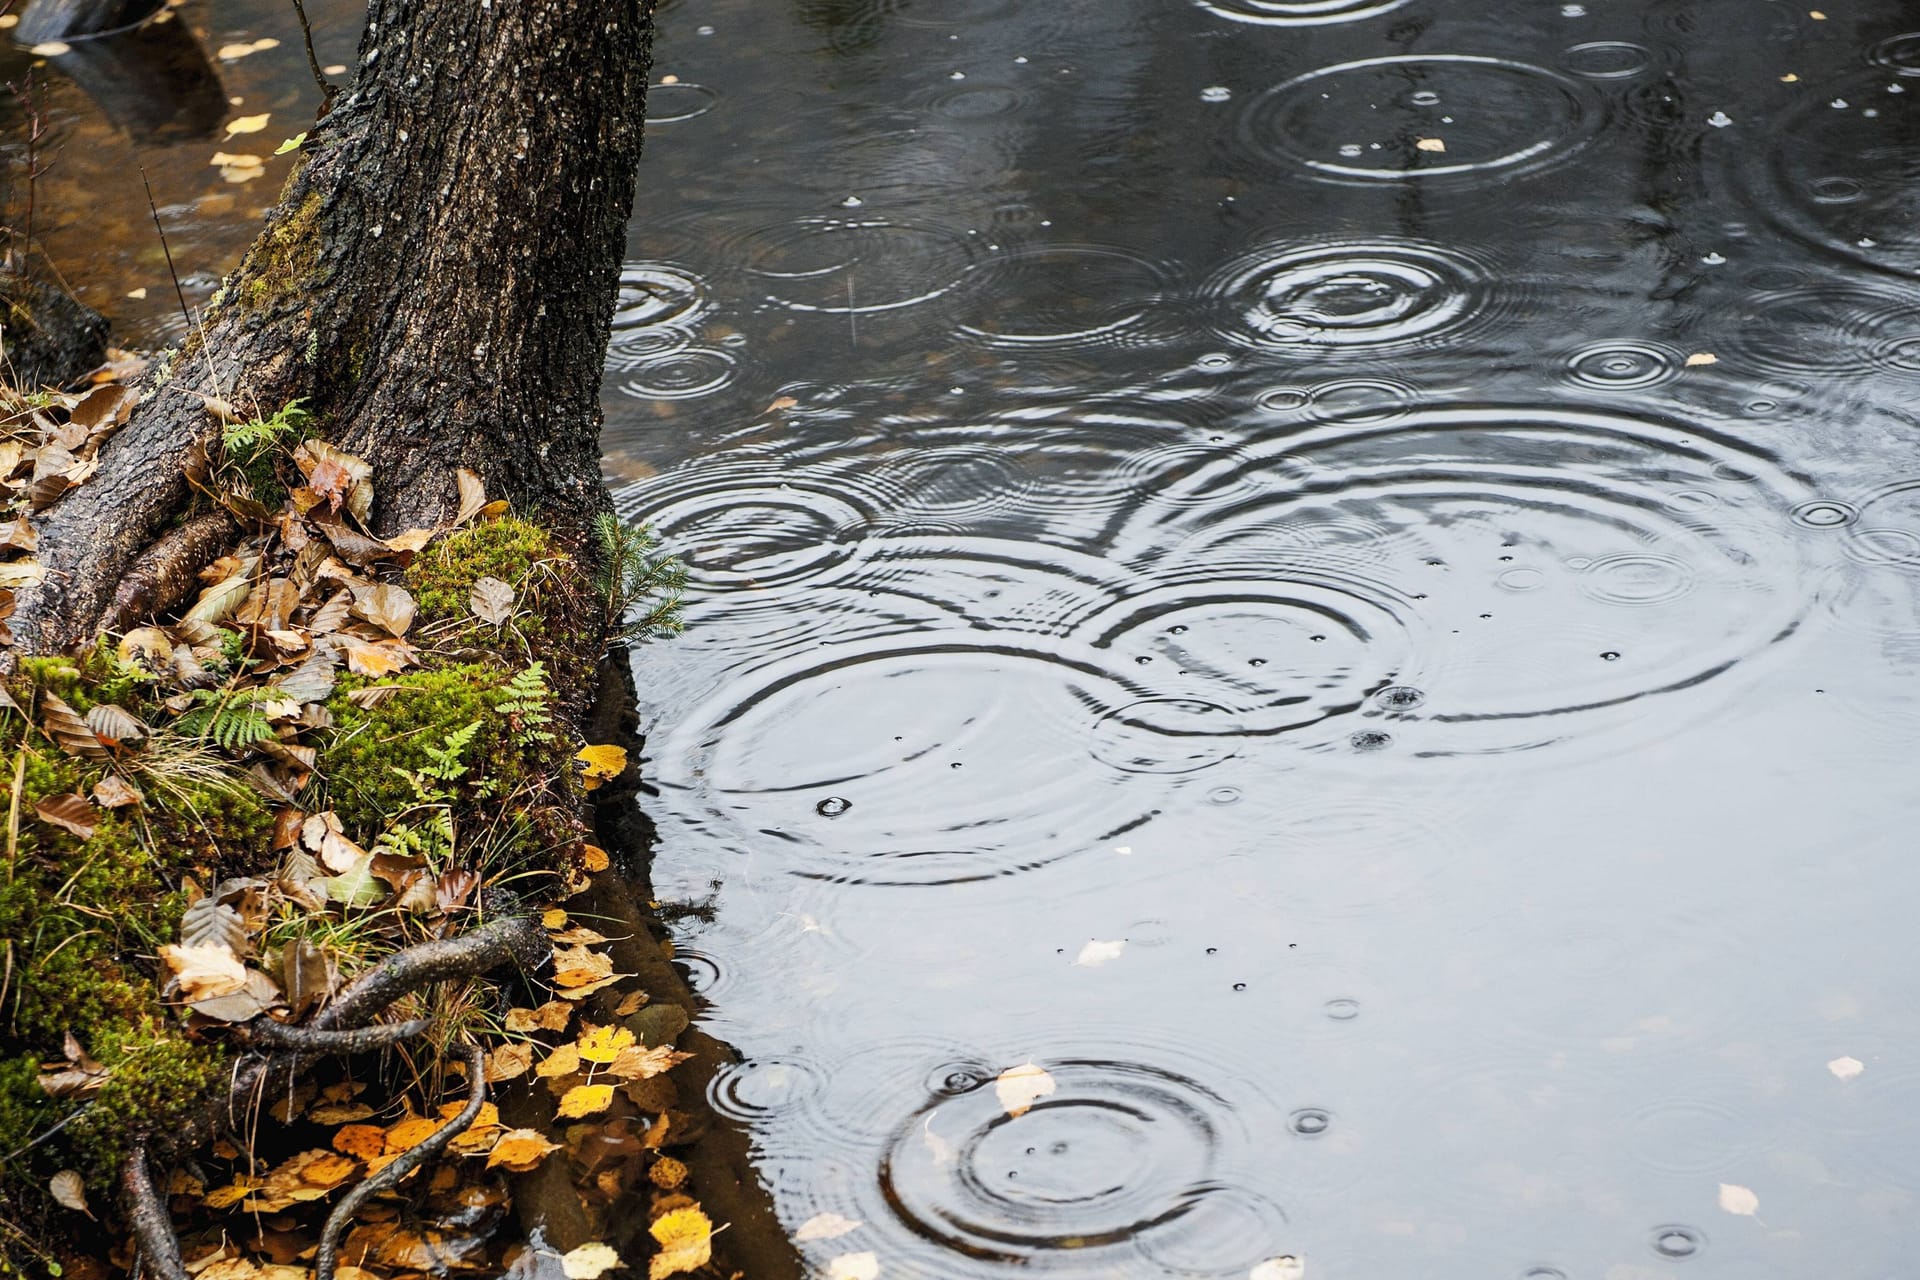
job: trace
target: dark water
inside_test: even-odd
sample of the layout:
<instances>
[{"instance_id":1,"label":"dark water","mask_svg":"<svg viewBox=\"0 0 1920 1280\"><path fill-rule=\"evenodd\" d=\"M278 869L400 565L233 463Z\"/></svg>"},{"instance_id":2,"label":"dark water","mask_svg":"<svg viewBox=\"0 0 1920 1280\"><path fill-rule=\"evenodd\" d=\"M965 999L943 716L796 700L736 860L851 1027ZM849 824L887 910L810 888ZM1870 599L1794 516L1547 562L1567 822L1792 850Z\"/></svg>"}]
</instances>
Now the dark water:
<instances>
[{"instance_id":1,"label":"dark water","mask_svg":"<svg viewBox=\"0 0 1920 1280\"><path fill-rule=\"evenodd\" d=\"M819 1262L871 1251L885 1278L1245 1276L1285 1255L1312 1277L1581 1280L1911 1276L1920 1231L1920 968L1913 919L1920 630L1920 17L1887 0L1809 10L1760 0L1459 3L1448 0L681 0L666 7L627 288L609 361L607 467L624 513L656 524L694 569L689 635L641 655L664 892L718 905L680 939L717 1033L749 1054L715 1101L750 1125L789 1226L832 1212L862 1225L802 1247ZM204 255L244 241L280 170L230 189L212 168L162 198ZM313 96L292 43L220 67L236 113L275 109L263 154ZM212 142L101 145L99 198L134 247L144 198L121 189L127 155L203 165ZM159 333L170 323L147 249L96 250L84 290L157 286L122 316ZM287 32L276 9L198 15L214 43ZM1031 1061L1055 1090L1012 1118L993 1081ZM320 15L342 61L355 17L345 2Z\"/></svg>"},{"instance_id":2,"label":"dark water","mask_svg":"<svg viewBox=\"0 0 1920 1280\"><path fill-rule=\"evenodd\" d=\"M1920 20L1894 3L1846 5L1819 19L1786 4L982 0L690 1L669 8L627 300L610 365L608 463L624 513L656 523L695 569L688 638L642 655L667 889L696 897L719 881L718 923L683 935L718 1032L750 1054L718 1100L753 1125L781 1211L793 1227L829 1211L865 1224L808 1256L874 1250L886 1277L1235 1277L1290 1254L1314 1277L1888 1277L1911 1274L1920 1221L1920 954L1912 929L1920 683ZM1057 1092L1010 1119L991 1082L1032 1060ZM1721 1208L1721 1183L1753 1192L1757 1215Z\"/></svg>"}]
</instances>

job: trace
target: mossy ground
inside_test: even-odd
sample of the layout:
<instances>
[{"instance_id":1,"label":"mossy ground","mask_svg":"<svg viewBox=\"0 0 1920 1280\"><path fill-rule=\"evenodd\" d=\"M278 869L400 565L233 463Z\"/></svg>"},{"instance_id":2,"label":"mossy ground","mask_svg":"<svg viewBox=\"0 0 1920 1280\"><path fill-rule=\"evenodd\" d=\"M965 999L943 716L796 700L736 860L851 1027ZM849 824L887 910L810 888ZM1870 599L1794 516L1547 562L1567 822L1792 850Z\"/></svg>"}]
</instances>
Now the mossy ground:
<instances>
[{"instance_id":1,"label":"mossy ground","mask_svg":"<svg viewBox=\"0 0 1920 1280\"><path fill-rule=\"evenodd\" d=\"M6 976L0 1011L0 1194L25 1208L1 1210L0 1273L36 1274L46 1261L31 1239L58 1240L67 1221L37 1193L56 1170L77 1168L97 1187L109 1176L133 1137L165 1133L225 1090L229 1052L220 1028L195 1027L163 995L159 946L176 941L190 883L206 889L227 876L273 876L275 808L244 783L240 762L179 742L175 752L206 765L168 778L152 747L124 761L81 759L62 750L43 722L16 709L0 713L0 783L14 811L0 886L0 927ZM503 517L447 535L421 552L401 579L418 603L419 668L381 678L344 675L325 704L333 724L312 737L320 761L299 807L334 810L351 836L372 846L405 820L420 797L413 781L457 733L476 724L458 778L437 781L449 820L463 832L463 859L493 884L561 870L556 850L580 845L579 796L570 743L524 696L530 663L541 662L550 689L585 687L600 642L587 617L602 608L578 563L536 525ZM19 707L38 709L49 692L83 714L96 703L122 706L166 736L169 716L156 681L105 643L77 660L24 660L6 687ZM65 793L87 794L111 769L136 782L145 802L107 811L88 839L36 818L37 803ZM86 1103L49 1097L37 1081L42 1064L60 1062L68 1034L112 1073L103 1091ZM505 625L482 624L468 607L475 582L491 576L515 588L515 614ZM342 970L369 962L371 952L331 956ZM352 695L374 683L392 688L377 700ZM40 1140L81 1106L86 1114ZM235 632L225 648L238 656L245 648Z\"/></svg>"}]
</instances>

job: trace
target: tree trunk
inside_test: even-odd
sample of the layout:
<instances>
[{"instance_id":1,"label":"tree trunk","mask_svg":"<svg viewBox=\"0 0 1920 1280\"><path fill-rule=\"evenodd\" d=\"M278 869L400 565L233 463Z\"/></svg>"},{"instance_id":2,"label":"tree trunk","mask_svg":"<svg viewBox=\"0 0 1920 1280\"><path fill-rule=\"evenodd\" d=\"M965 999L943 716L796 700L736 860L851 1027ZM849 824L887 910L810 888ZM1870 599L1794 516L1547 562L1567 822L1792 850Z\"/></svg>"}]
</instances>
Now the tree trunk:
<instances>
[{"instance_id":1,"label":"tree trunk","mask_svg":"<svg viewBox=\"0 0 1920 1280\"><path fill-rule=\"evenodd\" d=\"M93 637L108 617L120 579L188 505L185 458L219 429L208 396L253 416L301 399L327 440L375 465L375 533L431 524L453 509L455 468L478 471L490 490L567 536L606 507L598 470L599 384L642 138L654 0L548 0L510 5L466 0L372 0L354 85L311 130L277 208L193 336L157 370L133 419L102 451L100 472L48 512L39 527L45 582L22 593L12 625L23 651L52 652Z\"/></svg>"}]
</instances>

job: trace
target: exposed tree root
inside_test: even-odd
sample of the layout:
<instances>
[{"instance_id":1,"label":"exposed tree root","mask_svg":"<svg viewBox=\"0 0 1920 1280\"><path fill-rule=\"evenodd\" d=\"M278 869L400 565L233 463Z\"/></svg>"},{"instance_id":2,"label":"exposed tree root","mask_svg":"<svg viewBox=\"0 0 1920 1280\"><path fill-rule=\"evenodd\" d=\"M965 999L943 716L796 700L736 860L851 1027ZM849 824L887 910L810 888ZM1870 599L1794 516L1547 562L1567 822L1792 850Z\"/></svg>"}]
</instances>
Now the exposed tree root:
<instances>
[{"instance_id":1,"label":"exposed tree root","mask_svg":"<svg viewBox=\"0 0 1920 1280\"><path fill-rule=\"evenodd\" d=\"M340 1242L362 1204L375 1195L396 1186L409 1174L439 1154L452 1141L471 1126L480 1114L487 1097L483 1050L471 1041L465 1046L469 1096L461 1112L415 1146L402 1153L382 1169L354 1187L335 1207L328 1217L319 1242L316 1260L316 1280L334 1280Z\"/></svg>"},{"instance_id":2,"label":"exposed tree root","mask_svg":"<svg viewBox=\"0 0 1920 1280\"><path fill-rule=\"evenodd\" d=\"M160 1280L188 1280L188 1274L182 1261L166 1201L155 1188L149 1168L145 1142L136 1142L129 1152L121 1174L121 1184L133 1230L146 1266Z\"/></svg>"},{"instance_id":3,"label":"exposed tree root","mask_svg":"<svg viewBox=\"0 0 1920 1280\"><path fill-rule=\"evenodd\" d=\"M214 511L196 517L161 536L135 560L118 586L101 628L107 631L122 631L146 619L169 613L200 587L197 572L216 558L238 536L238 527L224 511Z\"/></svg>"},{"instance_id":4,"label":"exposed tree root","mask_svg":"<svg viewBox=\"0 0 1920 1280\"><path fill-rule=\"evenodd\" d=\"M544 931L530 918L504 916L457 938L420 943L396 953L350 984L306 1026L287 1026L262 1018L243 1029L249 1042L260 1047L237 1063L223 1107L205 1121L171 1137L168 1146L184 1150L205 1141L219 1126L237 1127L237 1113L278 1068L294 1072L299 1055L360 1052L390 1045L427 1031L432 1023L423 1019L376 1025L373 1020L399 999L440 981L476 978L512 962L532 971L550 959L551 945ZM484 1068L480 1048L469 1044L467 1066L471 1092L462 1114L351 1191L330 1214L320 1246L317 1280L332 1280L339 1239L359 1206L437 1154L472 1123L485 1099ZM127 1213L147 1267L162 1280L186 1280L187 1274L165 1200L155 1189L149 1168L146 1141L135 1142L120 1175Z\"/></svg>"}]
</instances>

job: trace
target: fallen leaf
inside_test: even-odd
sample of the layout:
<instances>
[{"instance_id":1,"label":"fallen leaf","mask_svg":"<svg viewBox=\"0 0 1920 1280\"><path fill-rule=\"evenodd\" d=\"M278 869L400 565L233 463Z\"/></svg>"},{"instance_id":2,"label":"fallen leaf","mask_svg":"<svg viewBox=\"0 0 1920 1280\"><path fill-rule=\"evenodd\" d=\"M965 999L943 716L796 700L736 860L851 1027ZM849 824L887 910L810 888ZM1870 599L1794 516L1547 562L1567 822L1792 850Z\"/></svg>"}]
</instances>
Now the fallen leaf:
<instances>
[{"instance_id":1,"label":"fallen leaf","mask_svg":"<svg viewBox=\"0 0 1920 1280\"><path fill-rule=\"evenodd\" d=\"M594 1242L580 1245L563 1255L561 1261L566 1280L596 1280L607 1272L625 1265L616 1251L604 1243Z\"/></svg>"},{"instance_id":2,"label":"fallen leaf","mask_svg":"<svg viewBox=\"0 0 1920 1280\"><path fill-rule=\"evenodd\" d=\"M1684 363L1686 367L1696 367L1713 365L1717 363L1717 356L1712 353L1699 352L1690 354L1686 357Z\"/></svg>"},{"instance_id":3,"label":"fallen leaf","mask_svg":"<svg viewBox=\"0 0 1920 1280\"><path fill-rule=\"evenodd\" d=\"M531 1172L554 1151L559 1150L561 1145L550 1141L536 1129L515 1129L503 1133L494 1144L486 1162L488 1168L503 1167L514 1173Z\"/></svg>"},{"instance_id":4,"label":"fallen leaf","mask_svg":"<svg viewBox=\"0 0 1920 1280\"><path fill-rule=\"evenodd\" d=\"M1753 1216L1759 1207L1758 1197L1751 1189L1737 1184L1719 1184L1718 1203L1720 1208L1732 1214L1744 1216Z\"/></svg>"},{"instance_id":5,"label":"fallen leaf","mask_svg":"<svg viewBox=\"0 0 1920 1280\"><path fill-rule=\"evenodd\" d=\"M677 1050L670 1044L662 1044L648 1049L633 1045L624 1048L606 1067L606 1073L622 1080L644 1080L659 1076L681 1062L689 1060L692 1055Z\"/></svg>"},{"instance_id":6,"label":"fallen leaf","mask_svg":"<svg viewBox=\"0 0 1920 1280\"><path fill-rule=\"evenodd\" d=\"M250 134L259 132L265 128L270 118L270 112L256 115L237 117L227 123L226 136L230 137L241 134Z\"/></svg>"},{"instance_id":7,"label":"fallen leaf","mask_svg":"<svg viewBox=\"0 0 1920 1280\"><path fill-rule=\"evenodd\" d=\"M562 1045L534 1068L534 1073L538 1078L551 1079L574 1075L581 1070L581 1055L577 1045Z\"/></svg>"},{"instance_id":8,"label":"fallen leaf","mask_svg":"<svg viewBox=\"0 0 1920 1280\"><path fill-rule=\"evenodd\" d=\"M505 1020L505 1030L517 1034L527 1034L537 1030L564 1031L572 1018L573 1008L562 1000L553 1000L535 1009L510 1009Z\"/></svg>"},{"instance_id":9,"label":"fallen leaf","mask_svg":"<svg viewBox=\"0 0 1920 1280\"><path fill-rule=\"evenodd\" d=\"M611 1103L614 1091L610 1084L576 1085L562 1097L557 1113L560 1118L575 1119L603 1112Z\"/></svg>"},{"instance_id":10,"label":"fallen leaf","mask_svg":"<svg viewBox=\"0 0 1920 1280\"><path fill-rule=\"evenodd\" d=\"M635 1041L634 1033L624 1028L608 1026L595 1028L581 1037L577 1046L579 1058L588 1062L603 1065L613 1062L623 1050L633 1045Z\"/></svg>"},{"instance_id":11,"label":"fallen leaf","mask_svg":"<svg viewBox=\"0 0 1920 1280\"><path fill-rule=\"evenodd\" d=\"M799 403L797 398L790 396L780 396L768 404L767 411L783 411L797 407Z\"/></svg>"},{"instance_id":12,"label":"fallen leaf","mask_svg":"<svg viewBox=\"0 0 1920 1280\"><path fill-rule=\"evenodd\" d=\"M419 1144L442 1127L439 1121L427 1117L410 1116L389 1127L385 1133L386 1154L391 1155L400 1154Z\"/></svg>"},{"instance_id":13,"label":"fallen leaf","mask_svg":"<svg viewBox=\"0 0 1920 1280\"><path fill-rule=\"evenodd\" d=\"M1446 145L1444 140L1439 138L1420 138L1415 141L1416 150L1423 152L1442 153L1446 152Z\"/></svg>"},{"instance_id":14,"label":"fallen leaf","mask_svg":"<svg viewBox=\"0 0 1920 1280\"><path fill-rule=\"evenodd\" d=\"M476 617L491 625L501 625L511 617L516 596L512 587L500 579L489 576L475 580L470 596L469 607Z\"/></svg>"},{"instance_id":15,"label":"fallen leaf","mask_svg":"<svg viewBox=\"0 0 1920 1280\"><path fill-rule=\"evenodd\" d=\"M834 1239L845 1235L861 1226L862 1222L831 1212L826 1212L813 1216L797 1230L792 1238L795 1243L805 1243L818 1240Z\"/></svg>"},{"instance_id":16,"label":"fallen leaf","mask_svg":"<svg viewBox=\"0 0 1920 1280\"><path fill-rule=\"evenodd\" d=\"M565 988L583 986L612 976L612 961L608 955L591 951L584 946L570 948L564 947L555 948L553 957L554 971L552 982L558 987Z\"/></svg>"},{"instance_id":17,"label":"fallen leaf","mask_svg":"<svg viewBox=\"0 0 1920 1280\"><path fill-rule=\"evenodd\" d=\"M458 493L458 507L453 523L456 527L469 522L486 504L485 490L481 477L469 469L461 468L456 471L456 481Z\"/></svg>"},{"instance_id":18,"label":"fallen leaf","mask_svg":"<svg viewBox=\"0 0 1920 1280\"><path fill-rule=\"evenodd\" d=\"M592 791L606 781L618 777L626 768L627 754L624 748L614 745L591 745L581 749L575 756L583 765L585 789Z\"/></svg>"},{"instance_id":19,"label":"fallen leaf","mask_svg":"<svg viewBox=\"0 0 1920 1280\"><path fill-rule=\"evenodd\" d=\"M196 946L162 945L160 954L180 992L189 1003L229 994L240 990L247 985L247 971L229 947L218 943Z\"/></svg>"},{"instance_id":20,"label":"fallen leaf","mask_svg":"<svg viewBox=\"0 0 1920 1280\"><path fill-rule=\"evenodd\" d=\"M1255 1266L1249 1273L1249 1280L1302 1280L1305 1275L1305 1265L1303 1260L1294 1256L1284 1255L1269 1259Z\"/></svg>"},{"instance_id":21,"label":"fallen leaf","mask_svg":"<svg viewBox=\"0 0 1920 1280\"><path fill-rule=\"evenodd\" d=\"M828 1280L876 1280L881 1270L877 1254L871 1251L838 1255L829 1261L827 1272Z\"/></svg>"},{"instance_id":22,"label":"fallen leaf","mask_svg":"<svg viewBox=\"0 0 1920 1280\"><path fill-rule=\"evenodd\" d=\"M517 1078L525 1074L531 1068L534 1046L529 1042L501 1044L486 1054L484 1066L484 1080L490 1084Z\"/></svg>"},{"instance_id":23,"label":"fallen leaf","mask_svg":"<svg viewBox=\"0 0 1920 1280\"><path fill-rule=\"evenodd\" d=\"M1125 940L1108 941L1090 940L1080 950L1073 963L1082 967L1097 967L1119 958L1125 949Z\"/></svg>"},{"instance_id":24,"label":"fallen leaf","mask_svg":"<svg viewBox=\"0 0 1920 1280\"><path fill-rule=\"evenodd\" d=\"M583 846L581 863L584 869L592 874L606 871L610 866L610 857L604 848L590 844Z\"/></svg>"},{"instance_id":25,"label":"fallen leaf","mask_svg":"<svg viewBox=\"0 0 1920 1280\"><path fill-rule=\"evenodd\" d=\"M84 841L92 837L99 818L98 811L86 798L74 793L62 793L47 797L35 803L35 813L42 821L65 830Z\"/></svg>"},{"instance_id":26,"label":"fallen leaf","mask_svg":"<svg viewBox=\"0 0 1920 1280\"><path fill-rule=\"evenodd\" d=\"M43 722L47 734L67 754L81 758L103 760L110 756L109 749L101 742L86 721L70 706L51 692L43 692L41 699Z\"/></svg>"},{"instance_id":27,"label":"fallen leaf","mask_svg":"<svg viewBox=\"0 0 1920 1280\"><path fill-rule=\"evenodd\" d=\"M93 1217L86 1199L84 1178L76 1171L64 1170L51 1177L48 1186L49 1194L57 1203L66 1208Z\"/></svg>"},{"instance_id":28,"label":"fallen leaf","mask_svg":"<svg viewBox=\"0 0 1920 1280\"><path fill-rule=\"evenodd\" d=\"M303 131L284 141L273 151L275 156L286 154L295 150L304 144L308 134Z\"/></svg>"},{"instance_id":29,"label":"fallen leaf","mask_svg":"<svg viewBox=\"0 0 1920 1280\"><path fill-rule=\"evenodd\" d=\"M374 642L369 642L350 636L341 636L338 641L346 651L348 668L355 674L377 679L400 671L417 660L417 656L411 645L397 639Z\"/></svg>"},{"instance_id":30,"label":"fallen leaf","mask_svg":"<svg viewBox=\"0 0 1920 1280\"><path fill-rule=\"evenodd\" d=\"M395 637L404 636L412 624L416 611L416 604L411 594L401 587L385 583L354 588L352 613L379 627Z\"/></svg>"},{"instance_id":31,"label":"fallen leaf","mask_svg":"<svg viewBox=\"0 0 1920 1280\"><path fill-rule=\"evenodd\" d=\"M361 1160L369 1160L385 1153L386 1134L379 1126L358 1123L345 1125L334 1134L332 1141L333 1148L344 1155Z\"/></svg>"},{"instance_id":32,"label":"fallen leaf","mask_svg":"<svg viewBox=\"0 0 1920 1280\"><path fill-rule=\"evenodd\" d=\"M1031 1062L1004 1070L996 1079L996 1095L1009 1116L1016 1118L1024 1114L1040 1099L1056 1092L1056 1084L1052 1077L1042 1068Z\"/></svg>"},{"instance_id":33,"label":"fallen leaf","mask_svg":"<svg viewBox=\"0 0 1920 1280\"><path fill-rule=\"evenodd\" d=\"M189 1007L196 1014L218 1021L230 1023L244 1022L260 1015L280 1002L280 994L277 984L264 973L256 969L247 969L243 986L235 991L190 1002Z\"/></svg>"},{"instance_id":34,"label":"fallen leaf","mask_svg":"<svg viewBox=\"0 0 1920 1280\"><path fill-rule=\"evenodd\" d=\"M662 1215L651 1224L649 1231L661 1248L650 1261L649 1280L663 1280L668 1276L693 1271L708 1264L711 1258L712 1222L698 1206L673 1210Z\"/></svg>"},{"instance_id":35,"label":"fallen leaf","mask_svg":"<svg viewBox=\"0 0 1920 1280\"><path fill-rule=\"evenodd\" d=\"M95 802L104 808L113 809L141 803L144 797L141 791L116 774L106 774L94 788L92 795Z\"/></svg>"},{"instance_id":36,"label":"fallen leaf","mask_svg":"<svg viewBox=\"0 0 1920 1280\"><path fill-rule=\"evenodd\" d=\"M1850 1080L1862 1074L1866 1064L1848 1055L1834 1059L1826 1064L1829 1071L1840 1080Z\"/></svg>"},{"instance_id":37,"label":"fallen leaf","mask_svg":"<svg viewBox=\"0 0 1920 1280\"><path fill-rule=\"evenodd\" d=\"M71 47L67 43L59 41L46 41L32 46L29 50L31 54L41 57L56 57L64 55L71 51Z\"/></svg>"}]
</instances>

